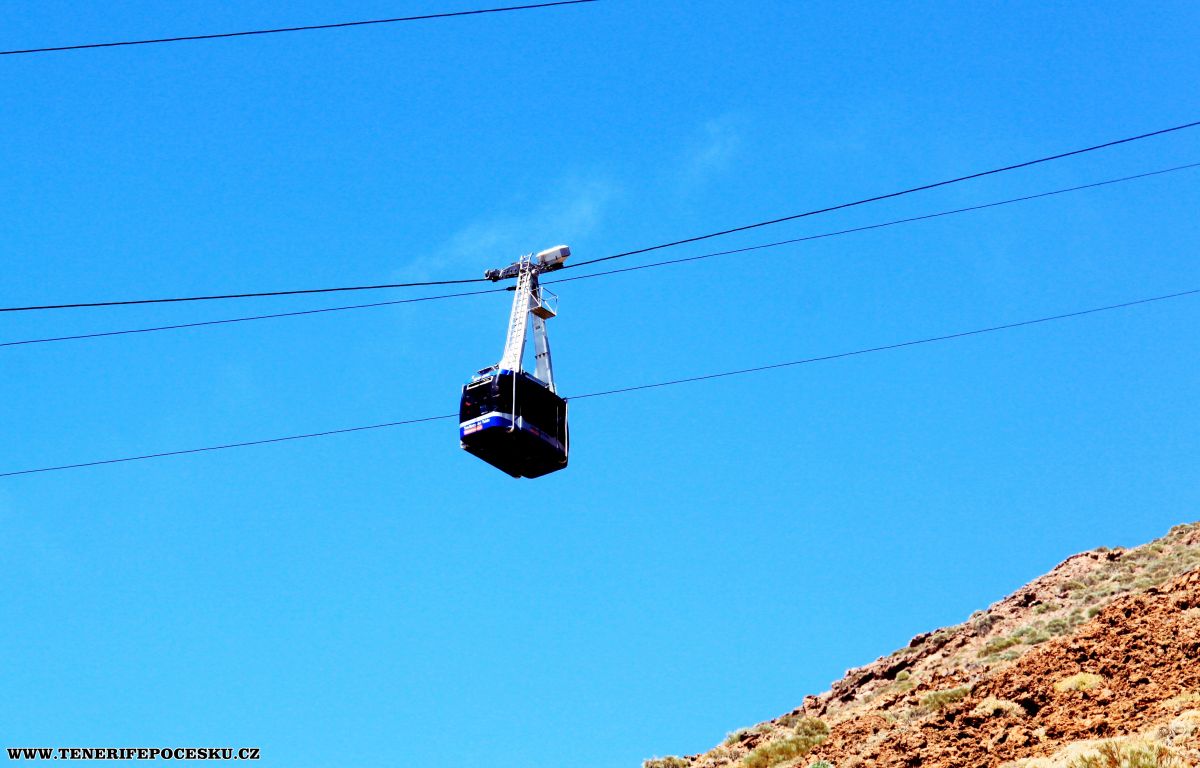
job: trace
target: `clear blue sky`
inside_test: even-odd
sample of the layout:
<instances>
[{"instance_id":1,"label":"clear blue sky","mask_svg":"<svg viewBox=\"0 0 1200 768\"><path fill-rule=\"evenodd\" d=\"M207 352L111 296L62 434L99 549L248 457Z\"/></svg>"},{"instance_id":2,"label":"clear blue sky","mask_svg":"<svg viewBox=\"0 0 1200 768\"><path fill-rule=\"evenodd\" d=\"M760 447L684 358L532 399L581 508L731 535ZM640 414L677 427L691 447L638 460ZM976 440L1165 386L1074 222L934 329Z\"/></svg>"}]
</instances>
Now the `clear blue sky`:
<instances>
[{"instance_id":1,"label":"clear blue sky","mask_svg":"<svg viewBox=\"0 0 1200 768\"><path fill-rule=\"evenodd\" d=\"M460 451L452 422L0 481L0 745L260 745L266 765L636 766L646 756L708 749L732 729L786 712L852 667L895 649L917 632L956 622L1085 547L1139 543L1200 515L1199 299L1185 299L1085 319L748 377L576 403L570 469L537 481L514 481ZM1 58L1 305L473 276L560 241L584 259L1197 120L1200 11L1194 3L931 4L606 2L469 19L209 42ZM568 394L817 355L1200 287L1200 170L1066 196L759 253L562 285L562 314L550 326L561 387ZM453 412L464 377L500 357L508 294L185 331L0 349L0 472ZM470 6L438 2L69 3L9 0L0 25L0 48L327 22ZM997 177L668 252L677 257L923 213L1200 160L1196 130ZM0 316L0 341L355 303L336 297Z\"/></svg>"}]
</instances>

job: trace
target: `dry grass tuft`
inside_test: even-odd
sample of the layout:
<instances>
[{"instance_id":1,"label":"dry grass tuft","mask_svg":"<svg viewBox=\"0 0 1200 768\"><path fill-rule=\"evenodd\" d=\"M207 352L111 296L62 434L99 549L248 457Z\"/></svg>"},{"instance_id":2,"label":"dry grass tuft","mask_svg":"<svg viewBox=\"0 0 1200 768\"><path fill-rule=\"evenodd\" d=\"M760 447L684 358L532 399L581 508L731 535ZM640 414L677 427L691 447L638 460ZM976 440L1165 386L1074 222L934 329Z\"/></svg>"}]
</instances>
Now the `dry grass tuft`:
<instances>
[{"instance_id":1,"label":"dry grass tuft","mask_svg":"<svg viewBox=\"0 0 1200 768\"><path fill-rule=\"evenodd\" d=\"M815 718L802 718L794 724L795 735L758 746L745 757L742 764L744 768L770 768L784 762L805 756L828 737L829 727L822 721Z\"/></svg>"},{"instance_id":2,"label":"dry grass tuft","mask_svg":"<svg viewBox=\"0 0 1200 768\"><path fill-rule=\"evenodd\" d=\"M920 709L929 712L941 711L951 704L961 700L967 696L969 692L969 687L962 687L958 688L932 692L922 697L920 701Z\"/></svg>"},{"instance_id":3,"label":"dry grass tuft","mask_svg":"<svg viewBox=\"0 0 1200 768\"><path fill-rule=\"evenodd\" d=\"M1099 675L1091 673L1078 673L1058 681L1054 685L1054 689L1059 692L1076 691L1087 691L1096 688L1104 682L1104 678Z\"/></svg>"},{"instance_id":4,"label":"dry grass tuft","mask_svg":"<svg viewBox=\"0 0 1200 768\"><path fill-rule=\"evenodd\" d=\"M1130 745L1123 747L1114 742L1107 742L1099 747L1094 754L1081 756L1070 763L1068 768L1184 768L1183 763L1162 745L1148 745L1144 746Z\"/></svg>"},{"instance_id":5,"label":"dry grass tuft","mask_svg":"<svg viewBox=\"0 0 1200 768\"><path fill-rule=\"evenodd\" d=\"M984 717L1023 717L1027 714L1021 706L1009 700L987 697L978 704L972 711L972 715Z\"/></svg>"},{"instance_id":6,"label":"dry grass tuft","mask_svg":"<svg viewBox=\"0 0 1200 768\"><path fill-rule=\"evenodd\" d=\"M723 742L725 746L733 746L739 744L751 735L752 731L748 728L742 728L727 734L727 738Z\"/></svg>"}]
</instances>

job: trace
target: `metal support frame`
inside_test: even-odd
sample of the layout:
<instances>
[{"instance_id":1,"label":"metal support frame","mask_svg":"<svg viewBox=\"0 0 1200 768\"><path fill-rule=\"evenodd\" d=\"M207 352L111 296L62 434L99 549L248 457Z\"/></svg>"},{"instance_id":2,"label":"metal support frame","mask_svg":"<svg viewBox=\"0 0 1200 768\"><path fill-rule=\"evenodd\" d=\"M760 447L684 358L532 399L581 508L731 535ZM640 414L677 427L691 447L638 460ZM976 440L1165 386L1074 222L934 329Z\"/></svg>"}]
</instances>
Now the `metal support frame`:
<instances>
[{"instance_id":1,"label":"metal support frame","mask_svg":"<svg viewBox=\"0 0 1200 768\"><path fill-rule=\"evenodd\" d=\"M570 251L565 245L536 254L523 255L518 261L502 270L490 270L484 275L493 281L515 276L517 280L504 351L497 368L517 372L523 371L523 358L531 317L535 349L535 369L532 375L547 385L551 392L556 392L546 321L554 312L546 313L547 300L539 283L540 272L561 268Z\"/></svg>"}]
</instances>

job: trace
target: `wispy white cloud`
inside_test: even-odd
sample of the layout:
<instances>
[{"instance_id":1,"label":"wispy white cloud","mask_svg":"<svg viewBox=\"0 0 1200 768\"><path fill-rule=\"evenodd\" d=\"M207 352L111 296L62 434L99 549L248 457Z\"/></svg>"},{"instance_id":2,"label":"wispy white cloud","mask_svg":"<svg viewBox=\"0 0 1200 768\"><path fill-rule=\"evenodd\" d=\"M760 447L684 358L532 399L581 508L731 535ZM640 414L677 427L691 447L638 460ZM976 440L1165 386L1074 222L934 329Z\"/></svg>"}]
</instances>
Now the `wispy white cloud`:
<instances>
[{"instance_id":1,"label":"wispy white cloud","mask_svg":"<svg viewBox=\"0 0 1200 768\"><path fill-rule=\"evenodd\" d=\"M607 175L588 179L568 178L546 187L547 192L525 204L510 202L497 213L491 213L465 224L426 254L396 268L397 278L433 279L437 276L481 273L484 269L503 266L522 254L563 243L576 247L600 230L618 203L624 188L642 188L642 194L651 193L643 181L628 179L622 184ZM692 138L681 140L682 150L666 177L667 185L659 188L659 194L688 195L698 192L734 167L743 145L743 120L734 114L709 119L691 130Z\"/></svg>"},{"instance_id":2,"label":"wispy white cloud","mask_svg":"<svg viewBox=\"0 0 1200 768\"><path fill-rule=\"evenodd\" d=\"M428 255L403 267L404 274L421 276L471 273L508 264L522 254L564 243L572 245L589 236L600 226L617 195L617 187L610 182L591 181L564 183L555 187L541 200L525 208L483 217L462 227Z\"/></svg>"},{"instance_id":3,"label":"wispy white cloud","mask_svg":"<svg viewBox=\"0 0 1200 768\"><path fill-rule=\"evenodd\" d=\"M699 135L688 148L683 160L680 175L680 182L683 192L692 191L704 185L732 167L742 145L742 138L738 120L732 115L709 120L702 125L698 131Z\"/></svg>"},{"instance_id":4,"label":"wispy white cloud","mask_svg":"<svg viewBox=\"0 0 1200 768\"><path fill-rule=\"evenodd\" d=\"M465 224L424 255L397 267L396 276L408 279L434 279L439 276L482 274L483 270L508 264L522 254L565 243L574 247L582 245L607 222L626 188L640 188L642 195L651 194L655 185L659 194L685 196L699 192L734 167L743 145L744 121L735 114L711 118L691 130L692 138L680 141L682 149L674 162L668 161L664 186L653 184L647 189L645 179L616 181L609 174L586 179L568 178L546 187L546 193L536 196L525 195L528 202L511 201L501 206L501 212L489 213Z\"/></svg>"}]
</instances>

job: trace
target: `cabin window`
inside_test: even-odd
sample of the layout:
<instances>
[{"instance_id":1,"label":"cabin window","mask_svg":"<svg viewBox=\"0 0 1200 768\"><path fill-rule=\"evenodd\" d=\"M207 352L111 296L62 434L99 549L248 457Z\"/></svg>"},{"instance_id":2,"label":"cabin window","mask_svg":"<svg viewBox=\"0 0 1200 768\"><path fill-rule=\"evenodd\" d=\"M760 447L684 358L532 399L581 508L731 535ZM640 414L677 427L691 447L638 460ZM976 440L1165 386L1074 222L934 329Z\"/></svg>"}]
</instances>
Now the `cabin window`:
<instances>
[{"instance_id":1,"label":"cabin window","mask_svg":"<svg viewBox=\"0 0 1200 768\"><path fill-rule=\"evenodd\" d=\"M494 381L489 383L466 388L461 400L459 417L460 423L476 418L495 409L491 406L495 399L493 395Z\"/></svg>"}]
</instances>

